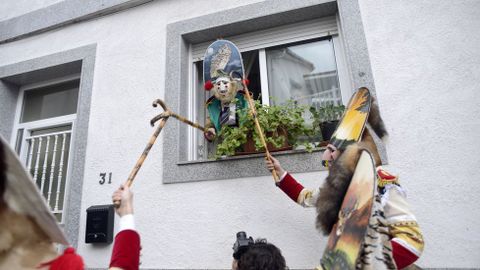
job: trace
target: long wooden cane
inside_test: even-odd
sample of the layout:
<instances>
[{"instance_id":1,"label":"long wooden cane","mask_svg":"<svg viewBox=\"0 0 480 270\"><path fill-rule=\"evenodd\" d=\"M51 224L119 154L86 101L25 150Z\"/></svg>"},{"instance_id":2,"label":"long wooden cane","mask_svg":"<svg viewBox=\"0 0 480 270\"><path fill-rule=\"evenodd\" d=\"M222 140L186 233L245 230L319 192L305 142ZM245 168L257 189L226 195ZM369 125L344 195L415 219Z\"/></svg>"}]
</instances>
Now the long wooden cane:
<instances>
[{"instance_id":1,"label":"long wooden cane","mask_svg":"<svg viewBox=\"0 0 480 270\"><path fill-rule=\"evenodd\" d=\"M155 117L157 120L161 120L153 134L147 144L139 159L137 161L135 165L125 183L129 188L132 184L137 174L144 162L148 154L155 142L158 136L162 130L166 123L169 117L170 116L168 112L166 112L166 105L165 107L161 106L164 108L165 112L162 113ZM116 201L117 200L113 201L113 203L116 208L120 207L121 203L121 201ZM154 102L152 105L155 107L158 105Z\"/></svg>"},{"instance_id":2,"label":"long wooden cane","mask_svg":"<svg viewBox=\"0 0 480 270\"><path fill-rule=\"evenodd\" d=\"M137 174L144 162L148 154L156 140L166 123L170 115L168 111L166 106L162 106L165 104L160 104L164 110L164 112L155 117L157 120L161 120L152 136L150 138L145 148L140 157L137 161L128 178L125 184L129 186L129 188L132 184ZM157 104L155 100L152 105L153 107L157 107ZM151 123L153 127L153 123L151 122Z\"/></svg>"},{"instance_id":3,"label":"long wooden cane","mask_svg":"<svg viewBox=\"0 0 480 270\"><path fill-rule=\"evenodd\" d=\"M156 140L161 131L165 125L167 120L171 116L179 120L184 123L201 130L206 131L204 127L185 118L171 111L166 105L164 101L160 99L156 99L152 105L156 108L159 104L163 108L164 112L154 117L150 122L151 125L154 126L156 122L160 120L160 122L157 127L154 133L151 137L139 159L137 161L126 182L129 187L132 185L133 181L144 162L149 152Z\"/></svg>"},{"instance_id":4,"label":"long wooden cane","mask_svg":"<svg viewBox=\"0 0 480 270\"><path fill-rule=\"evenodd\" d=\"M163 100L159 99L158 99L154 101L154 106L160 105L169 116L173 117L184 123L200 130L204 132L208 131L207 130L206 128L199 124L191 121L182 116L179 115L170 110L166 105ZM151 121L151 125L153 126L155 122L162 118L161 114L152 119Z\"/></svg>"},{"instance_id":5,"label":"long wooden cane","mask_svg":"<svg viewBox=\"0 0 480 270\"><path fill-rule=\"evenodd\" d=\"M163 108L164 112L154 117L150 122L151 125L154 126L156 122L160 120L160 122L157 127L146 146L140 157L137 161L135 165L125 183L129 187L131 186L138 172L143 164L145 160L156 140L166 123L169 117L171 116L189 125L199 129L203 131L207 131L204 127L185 118L179 115L172 112L166 105L163 100L158 99L153 102L152 106L156 108L159 104ZM121 203L120 201L113 201L115 207L119 207Z\"/></svg>"},{"instance_id":6,"label":"long wooden cane","mask_svg":"<svg viewBox=\"0 0 480 270\"><path fill-rule=\"evenodd\" d=\"M265 149L266 158L271 162L270 153L267 146L263 132L258 120L255 105L251 96L248 88L245 82L245 80L241 80L244 87L246 93L247 101L250 107L251 113L252 116L255 124L255 126L260 137L261 142ZM272 175L276 183L279 182L279 177L277 174L275 169L272 170Z\"/></svg>"}]
</instances>

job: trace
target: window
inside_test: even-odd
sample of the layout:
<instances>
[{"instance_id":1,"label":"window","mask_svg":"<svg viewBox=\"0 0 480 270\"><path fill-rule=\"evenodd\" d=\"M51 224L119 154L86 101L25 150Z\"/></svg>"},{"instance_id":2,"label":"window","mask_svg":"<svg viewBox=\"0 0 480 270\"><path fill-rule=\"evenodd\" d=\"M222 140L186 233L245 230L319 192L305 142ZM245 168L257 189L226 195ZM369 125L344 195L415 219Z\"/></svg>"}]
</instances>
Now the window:
<instances>
[{"instance_id":1,"label":"window","mask_svg":"<svg viewBox=\"0 0 480 270\"><path fill-rule=\"evenodd\" d=\"M20 95L16 118L16 126L14 130L16 141L16 149L41 192L45 197L52 211L59 223L64 223L65 195L68 183L70 151L72 142L72 131L75 124L79 86L79 76L75 75L52 81L27 85L20 88Z\"/></svg>"},{"instance_id":2,"label":"window","mask_svg":"<svg viewBox=\"0 0 480 270\"><path fill-rule=\"evenodd\" d=\"M263 104L271 105L284 103L289 100L293 100L296 104L319 107L329 104L339 105L348 102L348 98L351 94L350 84L347 73L337 29L335 17L328 17L322 19L314 20L228 38L237 45L242 53L246 76L250 81L249 89L253 94L253 98L260 99ZM190 106L189 117L196 120L201 124L205 123L206 113L204 103L212 94L203 90L203 54L210 42L192 45L192 90L189 98ZM189 129L189 145L188 160L204 160L213 156L215 145L206 141L201 131ZM311 122L309 112L305 116L307 123Z\"/></svg>"},{"instance_id":3,"label":"window","mask_svg":"<svg viewBox=\"0 0 480 270\"><path fill-rule=\"evenodd\" d=\"M275 1L262 1L242 6L168 24L166 36L166 61L164 93L164 99L173 111L199 123L204 123L204 102L206 98L200 71L197 66L209 44L220 36L235 43L244 54L249 52L258 53L259 74L266 74L266 57L260 55L262 50L273 49L278 46L297 45L310 42L332 39L337 69L338 81L342 102L346 102L356 87L365 86L375 91L359 7L357 1L318 1L299 0L286 2L280 5ZM207 150L201 133L184 124L168 122L168 128L162 130L163 148L164 152L162 178L163 183L181 183L185 182L263 176L270 175L265 168L262 155L248 155L219 160L207 160ZM310 153L299 151L288 151L277 155L283 166L293 172L309 172L321 170L321 150ZM268 82L260 75L261 92Z\"/></svg>"}]
</instances>

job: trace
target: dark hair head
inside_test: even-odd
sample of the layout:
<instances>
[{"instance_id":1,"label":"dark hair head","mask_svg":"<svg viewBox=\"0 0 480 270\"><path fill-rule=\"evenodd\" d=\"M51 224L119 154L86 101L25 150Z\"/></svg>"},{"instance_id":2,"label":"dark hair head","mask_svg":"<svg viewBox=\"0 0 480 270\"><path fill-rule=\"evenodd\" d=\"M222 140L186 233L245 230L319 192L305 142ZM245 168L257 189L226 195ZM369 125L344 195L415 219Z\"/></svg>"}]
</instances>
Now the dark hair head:
<instances>
[{"instance_id":1,"label":"dark hair head","mask_svg":"<svg viewBox=\"0 0 480 270\"><path fill-rule=\"evenodd\" d=\"M282 255L280 250L274 245L268 242L264 239L257 239L254 244L250 245L247 251L244 252L238 261L238 270L283 270L287 269L285 259Z\"/></svg>"}]
</instances>

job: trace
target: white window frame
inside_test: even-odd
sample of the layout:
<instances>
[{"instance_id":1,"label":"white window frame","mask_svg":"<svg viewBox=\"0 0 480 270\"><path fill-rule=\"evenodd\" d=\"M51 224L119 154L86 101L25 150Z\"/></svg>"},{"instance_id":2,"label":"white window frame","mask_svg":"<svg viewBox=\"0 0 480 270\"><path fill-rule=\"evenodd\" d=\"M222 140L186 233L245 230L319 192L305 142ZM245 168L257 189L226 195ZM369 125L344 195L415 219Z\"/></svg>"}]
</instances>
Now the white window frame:
<instances>
[{"instance_id":1,"label":"white window frame","mask_svg":"<svg viewBox=\"0 0 480 270\"><path fill-rule=\"evenodd\" d=\"M67 162L67 169L65 172L65 183L61 223L59 224L64 225L66 213L65 211L68 207L68 199L67 201L69 186L69 181L72 169L71 163L73 156L71 153L75 146L74 133L77 113L39 120L21 123L20 122L22 112L24 104L25 92L30 91L48 86L70 81L80 79L80 74L76 74L45 81L24 85L19 88L19 94L17 102L11 139L10 144L16 147L18 134L19 130L23 129L23 134L20 143L20 151L19 156L21 161L24 162L25 168L27 165L27 151L26 142L27 138L31 137L31 132L40 129L57 127L60 126L71 125L70 136L69 154ZM52 213L56 213L52 208Z\"/></svg>"},{"instance_id":2,"label":"white window frame","mask_svg":"<svg viewBox=\"0 0 480 270\"><path fill-rule=\"evenodd\" d=\"M273 28L226 38L236 44L240 51L243 52L258 50L261 90L262 88L262 103L270 106L266 52L266 48L282 45L330 37L333 45L335 58L337 66L337 71L343 104L346 104L353 92L353 84L349 76L347 63L343 47L342 40L339 35L339 21L338 16L332 16ZM203 60L203 53L212 41L196 44L190 44L188 52L190 61L188 73L188 118L198 122L200 109L205 108L198 108L199 96L198 92L204 90L195 88L197 80L202 79L197 77L198 71L196 67L196 63ZM188 126L188 133L187 156L189 161L194 161L198 160L199 145L198 138L200 131Z\"/></svg>"}]
</instances>

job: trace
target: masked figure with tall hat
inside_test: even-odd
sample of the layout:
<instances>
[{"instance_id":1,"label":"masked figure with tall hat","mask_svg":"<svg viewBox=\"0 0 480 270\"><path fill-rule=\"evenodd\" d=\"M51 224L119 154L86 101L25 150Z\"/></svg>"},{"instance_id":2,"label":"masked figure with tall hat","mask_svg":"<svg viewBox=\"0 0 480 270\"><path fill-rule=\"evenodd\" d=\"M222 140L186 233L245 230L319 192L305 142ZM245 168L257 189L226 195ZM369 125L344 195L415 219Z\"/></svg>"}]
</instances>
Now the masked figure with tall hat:
<instances>
[{"instance_id":1,"label":"masked figure with tall hat","mask_svg":"<svg viewBox=\"0 0 480 270\"><path fill-rule=\"evenodd\" d=\"M206 101L206 107L208 113L206 127L209 130L204 134L207 140L214 141L215 137L220 131L222 126L239 126L239 113L245 113L243 109L248 107L242 83L244 70L242 59L238 49L232 42L225 40L217 40L207 48L204 59L204 87L206 91L210 91L213 95Z\"/></svg>"},{"instance_id":2,"label":"masked figure with tall hat","mask_svg":"<svg viewBox=\"0 0 480 270\"><path fill-rule=\"evenodd\" d=\"M266 161L268 170L275 169L282 178L276 185L295 202L304 207L317 207L317 228L326 235L333 233L332 229L345 217L343 209L347 192L362 152L367 152L372 156L375 172L375 191L371 195L374 200L372 215L379 212L385 219L375 219L370 216L370 222L386 225L389 243L383 243L385 250L392 250L394 264L387 264L386 269L404 268L414 263L422 253L424 245L423 237L416 220L408 205L405 192L399 182L398 177L388 172L382 168L382 161L373 138L370 132L374 133L383 140L388 135L375 100L367 88L362 87L354 93L343 116L322 156L322 164L329 169L329 174L320 188L316 189L308 189L295 180L293 176L282 168L279 162L274 157L272 162ZM370 233L382 235L379 231Z\"/></svg>"},{"instance_id":3,"label":"masked figure with tall hat","mask_svg":"<svg viewBox=\"0 0 480 270\"><path fill-rule=\"evenodd\" d=\"M85 266L82 257L76 254L74 249L70 247L66 248L61 255L57 253L58 244L70 246L56 219L51 212L48 205L29 174L7 142L0 135L0 269L31 270L83 270ZM138 233L134 230L132 217L120 218L121 228L115 239L110 266L111 270L137 270L139 266L140 239Z\"/></svg>"}]
</instances>

